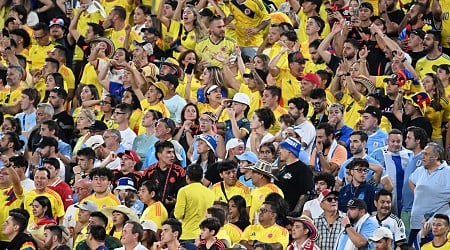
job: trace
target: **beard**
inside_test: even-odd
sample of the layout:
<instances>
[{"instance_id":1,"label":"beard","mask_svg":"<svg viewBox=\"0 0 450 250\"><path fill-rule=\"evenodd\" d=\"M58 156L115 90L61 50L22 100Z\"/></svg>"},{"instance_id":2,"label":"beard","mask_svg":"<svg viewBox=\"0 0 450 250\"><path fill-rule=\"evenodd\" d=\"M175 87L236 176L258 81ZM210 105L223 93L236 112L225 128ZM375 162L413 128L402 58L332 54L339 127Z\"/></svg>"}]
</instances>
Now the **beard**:
<instances>
[{"instance_id":1,"label":"beard","mask_svg":"<svg viewBox=\"0 0 450 250\"><path fill-rule=\"evenodd\" d=\"M387 11L391 11L395 8L395 4L393 3L391 3L391 4L387 6Z\"/></svg>"},{"instance_id":2,"label":"beard","mask_svg":"<svg viewBox=\"0 0 450 250\"><path fill-rule=\"evenodd\" d=\"M413 25L417 24L418 20L419 20L417 16L415 16L411 18L409 22L412 26Z\"/></svg>"}]
</instances>

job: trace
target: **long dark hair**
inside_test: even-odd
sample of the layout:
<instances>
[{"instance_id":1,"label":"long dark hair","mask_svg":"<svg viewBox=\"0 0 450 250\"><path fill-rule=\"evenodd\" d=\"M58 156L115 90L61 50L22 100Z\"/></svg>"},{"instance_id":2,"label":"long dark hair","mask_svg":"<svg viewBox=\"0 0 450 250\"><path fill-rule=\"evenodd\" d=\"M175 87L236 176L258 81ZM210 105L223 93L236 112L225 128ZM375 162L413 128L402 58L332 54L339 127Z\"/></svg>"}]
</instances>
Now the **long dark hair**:
<instances>
[{"instance_id":1,"label":"long dark hair","mask_svg":"<svg viewBox=\"0 0 450 250\"><path fill-rule=\"evenodd\" d=\"M51 203L49 199L45 196L37 196L33 201L33 202L36 201L43 207L46 207L47 209L44 214L45 217L52 219L54 219L53 216Z\"/></svg>"},{"instance_id":2,"label":"long dark hair","mask_svg":"<svg viewBox=\"0 0 450 250\"><path fill-rule=\"evenodd\" d=\"M246 208L247 206L245 199L240 195L234 195L236 196L232 196L229 200L229 202L232 201L234 202L239 213L239 221L243 221L248 222L250 221L250 218Z\"/></svg>"},{"instance_id":3,"label":"long dark hair","mask_svg":"<svg viewBox=\"0 0 450 250\"><path fill-rule=\"evenodd\" d=\"M192 103L187 103L183 108L181 112L181 124L183 124L186 119L185 119L184 115L186 111L186 110L189 106L193 106L195 108L196 112L196 117L194 123L195 125L199 125L199 119L200 115L199 110L197 106L198 105L196 105Z\"/></svg>"},{"instance_id":4,"label":"long dark hair","mask_svg":"<svg viewBox=\"0 0 450 250\"><path fill-rule=\"evenodd\" d=\"M142 110L139 99L135 93L135 92L130 86L128 89L127 87L124 91L130 92L132 96L132 101L131 105L134 111L135 110L140 109Z\"/></svg>"},{"instance_id":5,"label":"long dark hair","mask_svg":"<svg viewBox=\"0 0 450 250\"><path fill-rule=\"evenodd\" d=\"M124 215L124 219L123 226L125 226L125 225L129 219L128 215L119 211L114 210L112 213L117 212L118 212ZM117 226L113 225L109 233L110 236L113 236L115 231L116 231L116 227Z\"/></svg>"}]
</instances>

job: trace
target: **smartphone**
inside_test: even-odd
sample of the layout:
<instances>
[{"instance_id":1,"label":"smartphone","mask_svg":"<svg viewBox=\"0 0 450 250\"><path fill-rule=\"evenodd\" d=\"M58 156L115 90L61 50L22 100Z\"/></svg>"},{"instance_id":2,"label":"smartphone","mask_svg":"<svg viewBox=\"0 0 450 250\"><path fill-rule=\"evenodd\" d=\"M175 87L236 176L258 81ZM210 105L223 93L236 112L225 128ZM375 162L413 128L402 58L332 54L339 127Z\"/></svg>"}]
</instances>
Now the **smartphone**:
<instances>
[{"instance_id":1,"label":"smartphone","mask_svg":"<svg viewBox=\"0 0 450 250\"><path fill-rule=\"evenodd\" d=\"M226 102L226 104L227 108L231 108L232 105L232 101L230 100Z\"/></svg>"},{"instance_id":2,"label":"smartphone","mask_svg":"<svg viewBox=\"0 0 450 250\"><path fill-rule=\"evenodd\" d=\"M189 75L190 73L191 75L194 69L195 65L196 64L189 63L187 67L186 68L185 73Z\"/></svg>"},{"instance_id":3,"label":"smartphone","mask_svg":"<svg viewBox=\"0 0 450 250\"><path fill-rule=\"evenodd\" d=\"M72 2L69 0L70 1L65 1L65 4L66 14L68 14L68 11L71 10L72 10Z\"/></svg>"}]
</instances>

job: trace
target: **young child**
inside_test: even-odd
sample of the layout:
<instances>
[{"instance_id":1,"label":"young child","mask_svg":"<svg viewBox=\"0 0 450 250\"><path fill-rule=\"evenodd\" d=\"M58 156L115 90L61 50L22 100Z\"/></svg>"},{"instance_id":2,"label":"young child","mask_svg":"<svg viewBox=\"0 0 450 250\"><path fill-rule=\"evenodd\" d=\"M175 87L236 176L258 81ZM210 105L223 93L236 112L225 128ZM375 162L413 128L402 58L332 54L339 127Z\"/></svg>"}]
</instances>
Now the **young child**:
<instances>
[{"instance_id":1,"label":"young child","mask_svg":"<svg viewBox=\"0 0 450 250\"><path fill-rule=\"evenodd\" d=\"M201 233L200 237L200 241L197 247L200 250L222 250L226 248L225 244L221 241L216 238L216 236L220 228L220 224L219 219L211 217L213 218L208 218L202 221L200 225Z\"/></svg>"}]
</instances>

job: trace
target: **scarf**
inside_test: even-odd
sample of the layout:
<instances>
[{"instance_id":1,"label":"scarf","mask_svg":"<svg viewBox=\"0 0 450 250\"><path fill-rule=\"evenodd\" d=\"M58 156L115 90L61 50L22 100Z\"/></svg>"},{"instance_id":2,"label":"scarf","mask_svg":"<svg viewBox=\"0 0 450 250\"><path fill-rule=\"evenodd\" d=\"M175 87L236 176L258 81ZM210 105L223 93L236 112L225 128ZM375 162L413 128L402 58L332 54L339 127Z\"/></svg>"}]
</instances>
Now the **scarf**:
<instances>
[{"instance_id":1,"label":"scarf","mask_svg":"<svg viewBox=\"0 0 450 250\"><path fill-rule=\"evenodd\" d=\"M333 155L338 145L337 141L333 139L332 143L331 143L329 151L327 157L327 162L330 162ZM319 172L323 171L321 169L319 157L316 154L315 159L315 163L314 170L318 172Z\"/></svg>"},{"instance_id":2,"label":"scarf","mask_svg":"<svg viewBox=\"0 0 450 250\"><path fill-rule=\"evenodd\" d=\"M315 249L315 242L308 238L300 247L301 248L296 248L296 241L293 241L287 248L287 250L311 250Z\"/></svg>"},{"instance_id":3,"label":"scarf","mask_svg":"<svg viewBox=\"0 0 450 250\"><path fill-rule=\"evenodd\" d=\"M362 226L365 221L370 218L370 216L367 212L365 215L358 220L354 227L356 232L360 232ZM356 248L356 247L350 239L349 237L347 241L345 244L344 250L356 250L359 248ZM346 232L345 229L344 229L339 237L340 240L342 234Z\"/></svg>"}]
</instances>

